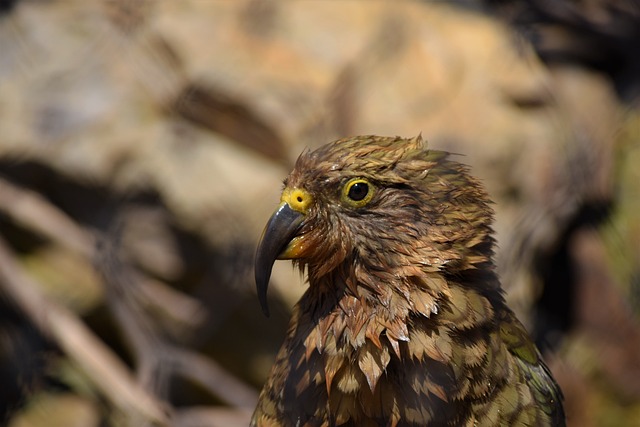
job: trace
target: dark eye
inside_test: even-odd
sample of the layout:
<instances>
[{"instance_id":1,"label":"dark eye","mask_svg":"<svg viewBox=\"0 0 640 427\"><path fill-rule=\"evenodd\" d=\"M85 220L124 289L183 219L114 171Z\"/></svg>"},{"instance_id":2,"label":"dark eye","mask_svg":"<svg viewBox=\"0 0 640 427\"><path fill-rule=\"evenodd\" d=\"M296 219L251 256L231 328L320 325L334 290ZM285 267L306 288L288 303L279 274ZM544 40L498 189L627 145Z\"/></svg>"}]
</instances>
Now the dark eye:
<instances>
[{"instance_id":1,"label":"dark eye","mask_svg":"<svg viewBox=\"0 0 640 427\"><path fill-rule=\"evenodd\" d=\"M348 192L348 196L351 200L356 201L360 201L364 199L368 195L369 189L369 185L365 182L353 182L349 188Z\"/></svg>"},{"instance_id":2,"label":"dark eye","mask_svg":"<svg viewBox=\"0 0 640 427\"><path fill-rule=\"evenodd\" d=\"M365 179L361 178L354 178L350 180L343 186L341 198L344 203L353 207L362 207L368 204L373 198L375 187Z\"/></svg>"}]
</instances>

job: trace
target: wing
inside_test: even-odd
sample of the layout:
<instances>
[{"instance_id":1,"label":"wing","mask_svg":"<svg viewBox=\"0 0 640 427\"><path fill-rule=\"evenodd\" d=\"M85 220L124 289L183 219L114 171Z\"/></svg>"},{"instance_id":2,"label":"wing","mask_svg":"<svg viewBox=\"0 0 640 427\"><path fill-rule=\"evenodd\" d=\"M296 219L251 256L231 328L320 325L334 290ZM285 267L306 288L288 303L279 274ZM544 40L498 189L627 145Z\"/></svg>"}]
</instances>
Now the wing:
<instances>
[{"instance_id":1,"label":"wing","mask_svg":"<svg viewBox=\"0 0 640 427\"><path fill-rule=\"evenodd\" d=\"M520 420L515 425L539 425L566 426L565 415L562 402L563 398L562 393L536 347L530 338L524 327L510 310L502 313L500 321L500 336L514 360L514 367L517 371L518 383L526 386L527 390L518 390L517 386L510 387L519 394L518 401L521 407L515 414L515 420Z\"/></svg>"}]
</instances>

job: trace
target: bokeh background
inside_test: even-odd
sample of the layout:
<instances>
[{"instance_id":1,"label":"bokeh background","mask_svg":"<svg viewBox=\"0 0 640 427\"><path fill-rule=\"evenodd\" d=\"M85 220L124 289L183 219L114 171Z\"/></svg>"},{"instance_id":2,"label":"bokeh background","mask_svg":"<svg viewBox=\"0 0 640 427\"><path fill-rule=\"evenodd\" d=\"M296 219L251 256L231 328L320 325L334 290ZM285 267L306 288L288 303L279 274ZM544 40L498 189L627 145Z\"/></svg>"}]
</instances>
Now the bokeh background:
<instances>
[{"instance_id":1,"label":"bokeh background","mask_svg":"<svg viewBox=\"0 0 640 427\"><path fill-rule=\"evenodd\" d=\"M421 133L431 147L455 152L483 180L496 204L497 260L509 302L535 337L563 389L569 426L640 426L640 4L637 0L297 1L255 0L0 0L0 423L11 427L196 426L246 426L260 389L283 337L292 305L306 288L300 274L286 262L277 263L272 280L270 318L263 317L256 298L252 276L253 251L264 224L277 203L282 182L299 153L344 135L367 134L414 136Z\"/></svg>"}]
</instances>

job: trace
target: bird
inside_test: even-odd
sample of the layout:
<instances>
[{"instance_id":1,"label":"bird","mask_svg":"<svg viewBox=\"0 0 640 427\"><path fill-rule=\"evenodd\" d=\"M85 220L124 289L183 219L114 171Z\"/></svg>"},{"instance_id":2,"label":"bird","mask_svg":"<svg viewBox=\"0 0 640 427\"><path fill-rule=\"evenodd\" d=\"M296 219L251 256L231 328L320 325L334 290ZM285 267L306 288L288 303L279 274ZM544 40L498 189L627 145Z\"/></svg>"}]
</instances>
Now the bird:
<instances>
[{"instance_id":1,"label":"bird","mask_svg":"<svg viewBox=\"0 0 640 427\"><path fill-rule=\"evenodd\" d=\"M273 265L277 259L289 259L306 274L308 286L294 309L285 338L261 393L250 424L258 427L405 426L565 426L562 393L528 333L506 303L493 258L494 250L492 202L479 180L472 176L468 166L454 160L455 154L430 149L420 135L410 138L363 135L340 139L300 155L285 180L279 206L268 221L258 245L254 266L258 299L268 317L267 292Z\"/></svg>"}]
</instances>

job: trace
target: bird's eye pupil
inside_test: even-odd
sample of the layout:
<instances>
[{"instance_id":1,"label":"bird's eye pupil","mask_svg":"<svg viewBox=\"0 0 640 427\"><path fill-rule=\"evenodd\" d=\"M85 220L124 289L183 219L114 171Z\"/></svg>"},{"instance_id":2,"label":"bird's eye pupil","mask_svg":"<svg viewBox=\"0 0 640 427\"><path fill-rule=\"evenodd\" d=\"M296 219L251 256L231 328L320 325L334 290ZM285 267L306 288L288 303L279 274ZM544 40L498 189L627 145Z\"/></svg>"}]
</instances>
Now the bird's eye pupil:
<instances>
[{"instance_id":1,"label":"bird's eye pupil","mask_svg":"<svg viewBox=\"0 0 640 427\"><path fill-rule=\"evenodd\" d=\"M303 200L304 199L300 196L298 196L297 199L297 201L301 203Z\"/></svg>"},{"instance_id":2,"label":"bird's eye pupil","mask_svg":"<svg viewBox=\"0 0 640 427\"><path fill-rule=\"evenodd\" d=\"M360 201L364 199L367 195L369 191L369 187L367 183L361 182L357 182L352 184L348 192L348 197L352 200L356 201Z\"/></svg>"}]
</instances>

